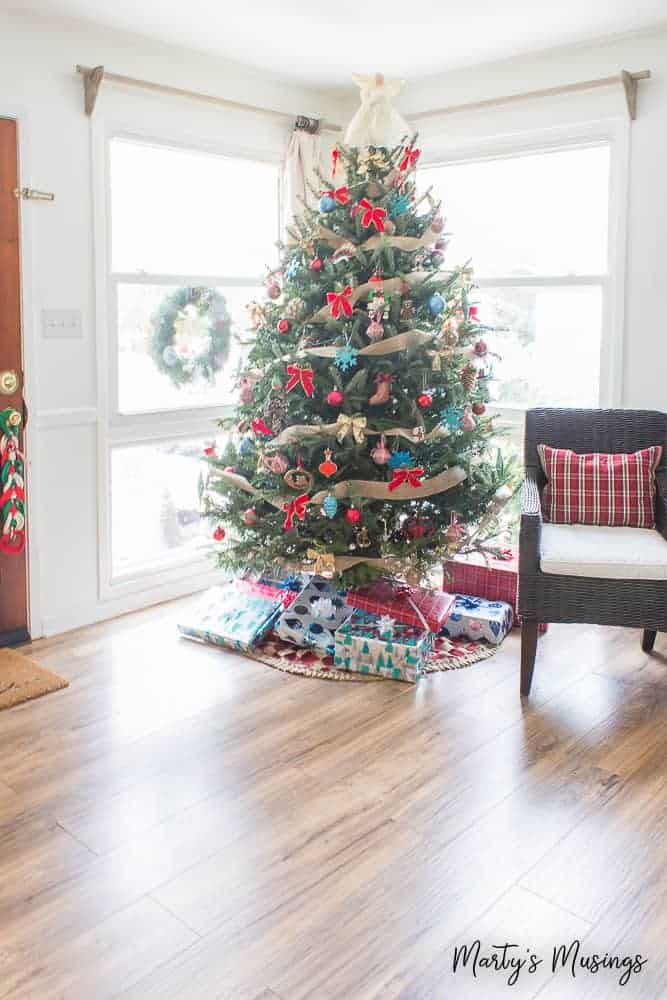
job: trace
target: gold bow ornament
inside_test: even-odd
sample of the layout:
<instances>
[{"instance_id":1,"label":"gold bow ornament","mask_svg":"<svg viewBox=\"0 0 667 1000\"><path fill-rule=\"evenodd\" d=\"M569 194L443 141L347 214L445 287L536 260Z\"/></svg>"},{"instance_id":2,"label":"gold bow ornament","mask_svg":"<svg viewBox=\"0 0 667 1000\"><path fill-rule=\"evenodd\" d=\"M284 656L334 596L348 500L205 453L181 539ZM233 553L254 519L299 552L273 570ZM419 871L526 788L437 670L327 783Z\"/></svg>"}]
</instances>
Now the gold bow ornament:
<instances>
[{"instance_id":1,"label":"gold bow ornament","mask_svg":"<svg viewBox=\"0 0 667 1000\"><path fill-rule=\"evenodd\" d=\"M341 444L349 433L351 433L355 442L360 445L364 444L366 437L366 433L367 417L359 415L352 417L345 414L339 414L336 423L336 439Z\"/></svg>"},{"instance_id":2,"label":"gold bow ornament","mask_svg":"<svg viewBox=\"0 0 667 1000\"><path fill-rule=\"evenodd\" d=\"M335 556L331 553L321 553L314 549L307 549L307 559L315 561L314 572L315 575L325 577L332 577L335 573Z\"/></svg>"}]
</instances>

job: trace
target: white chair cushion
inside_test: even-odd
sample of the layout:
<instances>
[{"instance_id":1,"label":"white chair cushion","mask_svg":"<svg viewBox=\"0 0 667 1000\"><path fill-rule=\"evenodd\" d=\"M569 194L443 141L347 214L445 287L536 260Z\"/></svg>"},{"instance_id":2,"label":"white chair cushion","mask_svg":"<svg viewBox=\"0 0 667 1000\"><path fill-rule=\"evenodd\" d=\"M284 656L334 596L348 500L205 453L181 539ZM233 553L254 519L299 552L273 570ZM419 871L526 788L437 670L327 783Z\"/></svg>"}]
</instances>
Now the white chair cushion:
<instances>
[{"instance_id":1,"label":"white chair cushion","mask_svg":"<svg viewBox=\"0 0 667 1000\"><path fill-rule=\"evenodd\" d=\"M657 530L644 528L554 524L546 523L542 527L540 567L543 573L548 574L610 579L647 580L667 580L667 542Z\"/></svg>"}]
</instances>

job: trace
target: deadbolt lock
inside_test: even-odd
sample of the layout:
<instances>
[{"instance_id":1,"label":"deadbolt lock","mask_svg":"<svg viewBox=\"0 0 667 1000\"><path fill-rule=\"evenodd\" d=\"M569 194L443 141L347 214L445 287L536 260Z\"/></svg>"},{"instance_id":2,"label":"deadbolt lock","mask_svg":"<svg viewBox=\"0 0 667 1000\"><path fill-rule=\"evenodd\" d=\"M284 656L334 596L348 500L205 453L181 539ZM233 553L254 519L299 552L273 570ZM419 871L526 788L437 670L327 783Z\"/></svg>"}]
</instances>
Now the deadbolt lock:
<instances>
[{"instance_id":1,"label":"deadbolt lock","mask_svg":"<svg viewBox=\"0 0 667 1000\"><path fill-rule=\"evenodd\" d=\"M17 373L13 370L5 370L0 373L0 393L7 395L13 395L18 391L19 383L19 378Z\"/></svg>"}]
</instances>

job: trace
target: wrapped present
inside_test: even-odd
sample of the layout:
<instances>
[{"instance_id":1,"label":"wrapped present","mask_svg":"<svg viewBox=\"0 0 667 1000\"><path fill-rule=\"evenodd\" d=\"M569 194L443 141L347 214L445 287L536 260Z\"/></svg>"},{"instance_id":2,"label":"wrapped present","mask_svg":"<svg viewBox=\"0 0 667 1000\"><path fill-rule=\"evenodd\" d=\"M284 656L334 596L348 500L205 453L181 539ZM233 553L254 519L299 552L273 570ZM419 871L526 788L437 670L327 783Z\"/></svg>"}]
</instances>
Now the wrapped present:
<instances>
[{"instance_id":1,"label":"wrapped present","mask_svg":"<svg viewBox=\"0 0 667 1000\"><path fill-rule=\"evenodd\" d=\"M297 591L282 587L275 581L264 578L258 580L254 580L249 578L241 578L235 582L241 591L269 598L280 603L281 607L284 609L288 608L294 601L297 595Z\"/></svg>"},{"instance_id":2,"label":"wrapped present","mask_svg":"<svg viewBox=\"0 0 667 1000\"><path fill-rule=\"evenodd\" d=\"M351 610L345 603L345 591L336 589L330 582L320 577L313 577L301 591L288 609L282 613L275 625L275 632L280 638L294 643L299 646L312 647L323 650L330 654L334 653L334 636L337 628L349 618Z\"/></svg>"},{"instance_id":3,"label":"wrapped present","mask_svg":"<svg viewBox=\"0 0 667 1000\"><path fill-rule=\"evenodd\" d=\"M515 626L521 625L518 613L518 556L509 548L504 554L504 558L494 559L486 558L478 553L455 557L445 562L443 584L444 591L481 597L491 601L504 601L512 606ZM547 631L548 624L540 624L539 630L542 634Z\"/></svg>"},{"instance_id":4,"label":"wrapped present","mask_svg":"<svg viewBox=\"0 0 667 1000\"><path fill-rule=\"evenodd\" d=\"M474 641L485 640L494 645L499 645L512 628L513 618L512 606L502 601L491 601L476 596L456 595L454 607L439 635L449 638L465 637Z\"/></svg>"},{"instance_id":5,"label":"wrapped present","mask_svg":"<svg viewBox=\"0 0 667 1000\"><path fill-rule=\"evenodd\" d=\"M387 615L399 622L437 633L445 622L455 600L452 595L442 591L426 589L393 582L387 579L380 579L364 587L349 591L347 595L347 602L350 606L378 615Z\"/></svg>"},{"instance_id":6,"label":"wrapped present","mask_svg":"<svg viewBox=\"0 0 667 1000\"><path fill-rule=\"evenodd\" d=\"M433 634L417 626L398 622L386 615L379 615L356 608L348 621L339 627L335 635L334 668L414 683L418 681L425 665L433 640Z\"/></svg>"},{"instance_id":7,"label":"wrapped present","mask_svg":"<svg viewBox=\"0 0 667 1000\"><path fill-rule=\"evenodd\" d=\"M215 587L207 591L191 615L178 624L179 632L185 637L244 651L251 649L265 637L284 608L281 601L272 596L251 592L242 585L242 580L234 583Z\"/></svg>"}]
</instances>

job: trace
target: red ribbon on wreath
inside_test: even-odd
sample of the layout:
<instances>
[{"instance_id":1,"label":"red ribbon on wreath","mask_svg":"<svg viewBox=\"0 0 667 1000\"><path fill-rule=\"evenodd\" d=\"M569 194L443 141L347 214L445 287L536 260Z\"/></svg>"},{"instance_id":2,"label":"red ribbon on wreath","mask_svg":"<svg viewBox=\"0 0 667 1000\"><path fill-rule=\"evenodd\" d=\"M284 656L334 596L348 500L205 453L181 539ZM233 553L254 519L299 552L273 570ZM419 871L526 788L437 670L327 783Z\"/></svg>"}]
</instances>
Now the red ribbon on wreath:
<instances>
[{"instance_id":1,"label":"red ribbon on wreath","mask_svg":"<svg viewBox=\"0 0 667 1000\"><path fill-rule=\"evenodd\" d=\"M405 469L397 469L393 470L393 477L388 486L390 492L407 482L411 487L416 488L421 487L422 483L420 481L424 474L424 469L420 467Z\"/></svg>"},{"instance_id":2,"label":"red ribbon on wreath","mask_svg":"<svg viewBox=\"0 0 667 1000\"><path fill-rule=\"evenodd\" d=\"M307 368L293 364L287 366L286 371L290 377L285 387L287 392L292 391L297 385L301 385L307 397L311 398L314 394L314 376L312 368Z\"/></svg>"},{"instance_id":3,"label":"red ribbon on wreath","mask_svg":"<svg viewBox=\"0 0 667 1000\"><path fill-rule=\"evenodd\" d=\"M327 301L329 305L331 316L335 319L339 318L341 310L346 317L352 316L353 306L350 300L352 292L351 286L347 286L341 293L333 292L327 292Z\"/></svg>"},{"instance_id":4,"label":"red ribbon on wreath","mask_svg":"<svg viewBox=\"0 0 667 1000\"><path fill-rule=\"evenodd\" d=\"M406 172L410 167L415 166L416 162L420 155L420 151L418 148L414 148L408 145L404 150L404 155L399 167L399 172Z\"/></svg>"},{"instance_id":5,"label":"red ribbon on wreath","mask_svg":"<svg viewBox=\"0 0 667 1000\"><path fill-rule=\"evenodd\" d=\"M305 520L306 508L310 498L308 494L302 494L294 500L290 502L283 502L282 509L286 515L284 523L284 530L288 531L292 529L293 523L295 517L301 521Z\"/></svg>"},{"instance_id":6,"label":"red ribbon on wreath","mask_svg":"<svg viewBox=\"0 0 667 1000\"><path fill-rule=\"evenodd\" d=\"M345 186L338 187L340 188L329 190L324 192L324 196L328 196L337 201L339 204L344 205L348 204L350 200L349 188Z\"/></svg>"},{"instance_id":7,"label":"red ribbon on wreath","mask_svg":"<svg viewBox=\"0 0 667 1000\"><path fill-rule=\"evenodd\" d=\"M386 209L374 206L368 199L363 198L358 202L358 207L363 213L361 221L363 226L368 229L373 224L378 232L384 232L385 228Z\"/></svg>"}]
</instances>

